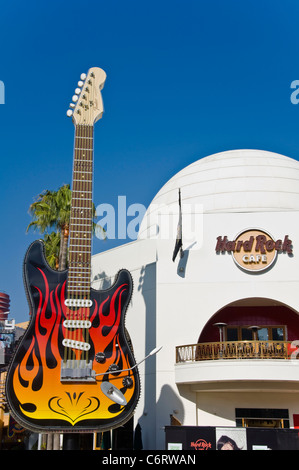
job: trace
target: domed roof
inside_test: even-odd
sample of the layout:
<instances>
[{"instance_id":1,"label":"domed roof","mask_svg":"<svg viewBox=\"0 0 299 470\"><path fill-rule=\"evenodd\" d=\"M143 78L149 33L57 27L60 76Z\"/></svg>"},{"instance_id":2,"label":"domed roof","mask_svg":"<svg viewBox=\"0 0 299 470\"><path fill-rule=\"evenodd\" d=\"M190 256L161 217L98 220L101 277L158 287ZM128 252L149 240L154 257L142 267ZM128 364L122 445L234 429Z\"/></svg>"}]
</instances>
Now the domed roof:
<instances>
[{"instance_id":1,"label":"domed roof","mask_svg":"<svg viewBox=\"0 0 299 470\"><path fill-rule=\"evenodd\" d=\"M182 202L190 205L201 204L203 213L259 212L276 211L299 211L299 162L291 158L275 153L266 151L241 149L218 153L201 159L184 168L169 180L161 189L154 198L145 215L140 228L139 237L147 237L151 226L156 224L155 219L155 212L163 206L178 206L178 190L181 189L181 198Z\"/></svg>"}]
</instances>

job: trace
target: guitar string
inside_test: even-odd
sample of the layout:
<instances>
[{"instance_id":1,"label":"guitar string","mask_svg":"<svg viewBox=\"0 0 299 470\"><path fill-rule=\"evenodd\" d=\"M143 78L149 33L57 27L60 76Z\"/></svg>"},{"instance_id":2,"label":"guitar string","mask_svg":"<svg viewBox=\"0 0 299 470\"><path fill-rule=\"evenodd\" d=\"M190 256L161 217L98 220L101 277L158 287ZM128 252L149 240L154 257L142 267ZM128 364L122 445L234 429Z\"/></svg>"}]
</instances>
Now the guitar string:
<instances>
[{"instance_id":1,"label":"guitar string","mask_svg":"<svg viewBox=\"0 0 299 470\"><path fill-rule=\"evenodd\" d=\"M83 150L81 152L80 157L83 161L85 170L88 171L89 165L88 163L89 159L89 152L87 149L86 136L87 130L86 126L82 129L83 133L81 141ZM82 258L82 267L87 267L86 258L86 247L87 249L86 241L88 244L88 234L86 234L85 239L81 244L83 251L81 258ZM86 195L85 191L87 191L87 187L86 178L82 183L82 191L83 204L80 205L84 208L81 212L81 215L86 214L86 200L84 196ZM85 287L86 281L86 271L83 277L84 280L82 284L82 298L86 299L85 293L86 285ZM83 305L82 312L83 320L86 320L85 315L87 307ZM81 333L83 340L85 341L84 329L80 332L78 329L78 334ZM84 357L84 349L81 353L81 357L85 358ZM84 221L84 229L86 229L85 225L87 225L86 221ZM84 271L82 268L82 272ZM89 193L86 194L89 195Z\"/></svg>"},{"instance_id":2,"label":"guitar string","mask_svg":"<svg viewBox=\"0 0 299 470\"><path fill-rule=\"evenodd\" d=\"M89 144L90 154L90 168L91 174L90 191L89 212L90 216L89 223L89 242L88 265L89 267L88 272L88 279L89 283L88 284L89 288L88 293L88 298L90 301L91 273L91 253L92 247L93 225L93 197L92 199L93 191L93 127L90 125L88 138L87 140ZM90 337L89 328L86 328L86 341L89 345ZM90 316L90 308L89 306L87 311L88 317L88 321ZM88 350L87 352L87 358L88 356Z\"/></svg>"},{"instance_id":3,"label":"guitar string","mask_svg":"<svg viewBox=\"0 0 299 470\"><path fill-rule=\"evenodd\" d=\"M75 247L76 268L74 272L72 281L75 287L75 293L77 300L83 298L84 298L83 291L83 285L82 281L83 271L82 267L85 266L84 249L85 246L83 241L76 240ZM82 214L84 214L84 201L80 200L81 191L85 190L83 172L79 179L75 187L76 194L74 196L76 211L76 216L77 230L79 226L77 222L83 220ZM85 160L85 155L86 151L81 150L85 147L84 132L85 128L81 126L78 130L79 134L76 145L78 154L77 168L79 173L80 166L82 173L86 167ZM83 312L82 318L84 321L84 305L76 309L76 319L79 320L79 316L78 312ZM77 328L74 332L75 341L79 341L81 329ZM75 357L82 357L83 353L75 350L74 353ZM82 292L80 292L80 286L82 286ZM78 251L82 250L82 254ZM84 238L85 233L84 233L82 238Z\"/></svg>"},{"instance_id":4,"label":"guitar string","mask_svg":"<svg viewBox=\"0 0 299 470\"><path fill-rule=\"evenodd\" d=\"M71 339L70 331L68 327L65 327L65 338L67 341L66 345L64 347L64 362L65 364L70 357L70 354L69 349L67 345L68 344L68 340ZM71 211L69 233L70 237L71 237L74 230L73 226L74 222L73 220L74 216L73 207L73 194L72 192L71 205ZM77 128L76 127L75 131L74 144L74 150L73 173L73 179L74 181L75 177L76 155ZM67 305L66 308L66 321L71 320L71 310ZM68 274L70 273L72 261L72 256L70 252L69 253L69 267ZM70 293L69 284L66 298L70 298ZM73 185L72 189L73 189L75 182L73 181Z\"/></svg>"},{"instance_id":5,"label":"guitar string","mask_svg":"<svg viewBox=\"0 0 299 470\"><path fill-rule=\"evenodd\" d=\"M74 240L76 229L76 211L73 207L75 206L74 200L74 196L76 188L76 182L74 181L76 178L76 168L78 164L78 154L77 150L78 146L78 132L79 130L76 125L74 148L73 176L72 194L71 205L70 229L69 263L68 278L68 298L71 299L73 298L72 286L71 279L74 275L74 261L73 252L75 244ZM69 321L69 325L66 329L66 334L67 340L71 340L73 339L73 332L71 328L71 322L74 318L74 309L67 307L67 320ZM68 341L65 347L65 356L68 360L72 358L73 354L73 350L69 345Z\"/></svg>"},{"instance_id":6,"label":"guitar string","mask_svg":"<svg viewBox=\"0 0 299 470\"><path fill-rule=\"evenodd\" d=\"M74 262L73 255L71 249L74 242L73 239L75 232L76 228L75 224L76 224L75 216L76 212L73 208L74 206L74 191L76 183L75 182L75 177L77 162L77 142L78 140L77 125L75 130L74 149L73 175L72 193L71 204L70 232L71 242L69 248L69 254L68 287L68 297L70 300L73 296L71 291L70 272L72 275ZM70 360L72 357L72 349L68 345L68 341L65 347L67 359ZM67 320L73 320L73 309L67 307ZM71 329L67 326L66 333L67 339L72 339L72 333Z\"/></svg>"},{"instance_id":7,"label":"guitar string","mask_svg":"<svg viewBox=\"0 0 299 470\"><path fill-rule=\"evenodd\" d=\"M75 180L80 180L74 182L73 191L73 199L74 205L77 209L74 210L74 218L76 225L73 235L74 239L73 241L74 253L76 253L73 257L76 261L74 264L72 274L72 283L73 289L75 286L75 296L77 301L80 298L78 290L79 290L79 282L75 282L80 276L80 263L78 259L81 255L77 253L79 249L78 242L75 237L78 229L78 221L82 210L77 207L81 207L79 201L78 194L81 189L81 182L80 178L76 177ZM82 130L80 126L75 130L77 131L76 146L75 152L77 157L76 162L76 170L78 176L80 168L82 158L81 152L82 144ZM79 339L76 337L79 330L75 328L73 331L73 338L75 341ZM72 355L76 358L78 356L77 351L70 347ZM76 313L74 315L77 320L78 318L78 311L80 311L80 307L77 307ZM82 241L79 242L82 244Z\"/></svg>"},{"instance_id":8,"label":"guitar string","mask_svg":"<svg viewBox=\"0 0 299 470\"><path fill-rule=\"evenodd\" d=\"M88 179L79 178L75 171L79 173L80 164L87 171L91 171L93 146L92 131L92 126L80 126L76 129L75 150L75 159L74 178L73 187L77 195L73 197L72 202L75 201L75 207L80 207L80 209L73 209L73 216L76 226L71 227L72 242L71 246L75 248L82 248L81 260L77 249L75 255L71 254L69 258L73 261L71 269L72 277L72 285L74 288L74 280L80 277L81 291L78 284L74 291L76 300L84 298L90 301L90 289L88 289L90 281L90 259L92 220L92 202L89 197L83 197L86 195L90 196L92 193L92 181ZM89 220L82 225L87 232L86 237L77 237L84 238L84 242L77 240L76 244L74 235L78 227L78 220L82 221L82 217L76 216L80 210L80 216L89 214ZM89 328L74 328L72 340L79 341L83 338L85 343L89 342ZM76 319L88 320L89 316L89 307L83 305L81 308L82 314L81 318L71 310L71 315L67 315L71 320ZM69 351L69 357L74 356L84 358L84 350L76 353L72 353L72 348L67 348ZM83 204L78 194L82 194ZM88 351L86 351L86 361L88 358Z\"/></svg>"},{"instance_id":9,"label":"guitar string","mask_svg":"<svg viewBox=\"0 0 299 470\"><path fill-rule=\"evenodd\" d=\"M82 261L82 255L80 260L80 253L78 253L80 246L84 245L82 241L78 244L78 240L76 240L76 234L78 230L78 220L80 220L80 214L82 220L82 207L80 201L79 194L81 190L81 179L77 177L76 180L80 180L75 182L73 191L73 198L74 204L76 208L74 212L74 217L76 224L73 243L74 251L74 258L76 261L74 264L72 275L72 284L75 291L75 296L77 301L80 297L79 287L81 283L77 282L80 278L82 270L80 270L80 265ZM77 154L76 170L79 175L80 166L85 167L82 165L83 155L81 149L83 148L82 141L82 128L78 126L78 130L76 142L76 156ZM74 328L73 333L73 339L78 342L79 339L79 329ZM80 310L79 306L75 312L74 316L78 321L78 313ZM78 357L78 352L72 348L72 353L75 357Z\"/></svg>"},{"instance_id":10,"label":"guitar string","mask_svg":"<svg viewBox=\"0 0 299 470\"><path fill-rule=\"evenodd\" d=\"M72 270L72 288L75 293L75 298L77 302L80 297L79 292L79 284L78 280L80 276L79 277L80 265L80 253L77 253L79 248L78 244L78 240L76 240L76 235L79 226L78 221L80 217L81 211L78 207L82 207L80 205L78 194L81 189L81 181L74 181L73 188L73 198L72 198L74 205L77 209L74 210L74 217L75 227L73 233L73 237L72 244L75 255L72 256L74 260L74 264ZM81 161L82 161L81 149L82 147L81 142L82 132L81 125L76 128L76 146L75 150L76 160L75 170L77 174L79 173ZM73 316L75 320L78 320L78 311L80 311L80 307L74 307L73 312ZM78 351L74 348L70 347L70 354L76 359L78 356ZM75 328L72 331L72 337L74 341L78 341L77 334L79 329ZM72 364L74 369L77 364L75 360ZM76 177L75 180L80 179Z\"/></svg>"},{"instance_id":11,"label":"guitar string","mask_svg":"<svg viewBox=\"0 0 299 470\"><path fill-rule=\"evenodd\" d=\"M88 163L89 171L91 171L91 182L87 183L90 188L88 193L90 197L86 202L87 207L88 207L87 211L89 214L89 218L88 223L89 227L88 236L88 251L85 255L87 259L86 260L88 267L87 274L88 278L87 281L88 289L87 300L90 300L90 293L91 271L91 256L92 234L92 190L93 182L92 184L93 168L92 169L93 161L93 129L91 125L87 129L87 139L85 139L85 144L84 148L88 148ZM85 342L89 344L89 328L86 328L84 332L85 334ZM90 311L90 307L86 307L85 313L87 317L87 320L89 320ZM86 350L86 361L88 361L89 354Z\"/></svg>"},{"instance_id":12,"label":"guitar string","mask_svg":"<svg viewBox=\"0 0 299 470\"><path fill-rule=\"evenodd\" d=\"M89 153L87 149L86 140L86 134L87 128L85 127L81 129L83 130L83 135L81 135L81 142L82 146L81 149L80 158L84 164L83 168L87 171L88 165ZM83 208L80 212L81 216L82 221L82 215L86 215L86 209L85 211L86 201L84 195L86 195L85 191L87 191L87 187L86 180L82 178L82 187L79 189L85 192L82 192L83 204L79 204ZM85 239L79 243L83 250L81 258L82 263L82 267L87 267L86 260L86 250L87 246L85 245L87 238L84 233ZM86 300L85 294L86 284L86 270L81 269L81 278L80 278L82 286L82 294L79 295ZM86 318L85 312L87 307L83 303L82 310L82 318L85 322ZM81 336L85 342L84 327L81 331L78 328L78 336L81 332ZM81 358L84 357L84 349L81 353ZM86 226L86 221L84 221L84 229L86 229L85 224ZM85 271L85 273L83 276L83 271ZM78 296L79 294L79 289L78 291Z\"/></svg>"},{"instance_id":13,"label":"guitar string","mask_svg":"<svg viewBox=\"0 0 299 470\"><path fill-rule=\"evenodd\" d=\"M84 129L84 133L82 145L82 148L84 148L84 154L82 150L82 158L84 155L84 162L86 162L85 167L86 171L89 171L89 161L90 159L89 150L87 150L87 141L86 136L87 137L88 130L87 125ZM84 248L82 256L83 260L83 266L88 267L87 261L86 256L87 258L87 244L89 244L89 232L82 244L83 248ZM87 306L83 306L82 312L83 314L83 319L86 320L86 316ZM82 213L86 215L87 213L86 209L87 199L84 198L84 204L83 202L84 209ZM88 274L86 276L86 271L89 272L89 269L85 270L83 287L86 289L86 286L85 286ZM83 187L83 191L87 191L87 185L86 178L82 186ZM86 333L83 328L81 334L82 335L84 342L86 342L85 333ZM86 351L86 363L88 358L88 351ZM89 193L82 192L82 195L89 195ZM88 296L82 296L88 300ZM84 357L84 351L80 354ZM84 224L89 225L87 224L85 220Z\"/></svg>"},{"instance_id":14,"label":"guitar string","mask_svg":"<svg viewBox=\"0 0 299 470\"><path fill-rule=\"evenodd\" d=\"M73 274L74 278L72 282L73 282L76 289L75 291L77 299L80 299L80 294L79 287L82 282L82 280L79 284L78 279L80 279L80 275L83 270L80 270L80 264L83 263L82 254L80 259L80 253L76 253L75 257L77 258L76 267L75 271ZM79 177L80 182L76 184L76 194L74 197L76 207L80 207L81 208L76 210L76 218L77 228L79 227L78 220L82 219L82 205L79 196L81 190L83 182L82 183ZM83 160L83 153L81 149L84 148L82 144L82 140L83 136L82 134L83 128L79 126L79 137L76 146L77 146L78 158L77 167L79 172L80 164L84 169ZM78 243L78 239L75 244L76 252L78 252L84 245L82 241ZM75 340L79 340L79 328L74 330ZM76 315L77 320L78 318L78 313L81 309L77 306ZM78 357L79 353L75 349L74 353L75 357Z\"/></svg>"}]
</instances>

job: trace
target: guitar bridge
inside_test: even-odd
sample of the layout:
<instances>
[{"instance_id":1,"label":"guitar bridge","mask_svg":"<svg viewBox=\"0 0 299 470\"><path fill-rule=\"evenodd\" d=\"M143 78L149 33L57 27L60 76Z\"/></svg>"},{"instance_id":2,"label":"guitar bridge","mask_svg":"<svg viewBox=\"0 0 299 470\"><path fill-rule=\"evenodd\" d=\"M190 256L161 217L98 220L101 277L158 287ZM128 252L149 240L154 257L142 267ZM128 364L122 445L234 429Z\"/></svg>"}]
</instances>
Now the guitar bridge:
<instances>
[{"instance_id":1,"label":"guitar bridge","mask_svg":"<svg viewBox=\"0 0 299 470\"><path fill-rule=\"evenodd\" d=\"M92 368L92 362L91 360L88 362L84 360L68 360L61 362L61 376L60 378L61 382L96 382L95 372Z\"/></svg>"}]
</instances>

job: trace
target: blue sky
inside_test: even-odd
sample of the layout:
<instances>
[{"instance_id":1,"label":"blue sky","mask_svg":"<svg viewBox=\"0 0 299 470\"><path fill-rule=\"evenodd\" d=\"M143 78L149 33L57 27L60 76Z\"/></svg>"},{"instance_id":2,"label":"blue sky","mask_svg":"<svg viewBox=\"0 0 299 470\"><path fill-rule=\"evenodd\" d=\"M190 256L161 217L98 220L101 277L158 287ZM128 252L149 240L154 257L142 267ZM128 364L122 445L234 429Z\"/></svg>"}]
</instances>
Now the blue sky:
<instances>
[{"instance_id":1,"label":"blue sky","mask_svg":"<svg viewBox=\"0 0 299 470\"><path fill-rule=\"evenodd\" d=\"M1 172L0 290L6 291L11 297L11 318L21 321L28 320L28 309L22 281L22 264L26 249L39 235L33 232L26 234L26 228L30 221L28 209L36 196L45 189L57 190L62 184L71 182L74 125L65 115L81 73L93 66L99 66L107 72L107 79L103 93L105 115L95 126L95 143L94 202L116 205L119 194L127 197L127 204L138 203L147 206L164 183L178 171L198 159L217 152L239 148L255 148L277 152L299 160L299 106L291 103L291 81L299 79L299 39L298 28L299 4L297 0L253 0L249 1L231 0L157 0L63 1L42 2L29 0L6 2L1 6L0 27L1 50L0 79L5 84L5 104L0 104ZM93 252L105 250L123 241L103 242L95 238Z\"/></svg>"}]
</instances>

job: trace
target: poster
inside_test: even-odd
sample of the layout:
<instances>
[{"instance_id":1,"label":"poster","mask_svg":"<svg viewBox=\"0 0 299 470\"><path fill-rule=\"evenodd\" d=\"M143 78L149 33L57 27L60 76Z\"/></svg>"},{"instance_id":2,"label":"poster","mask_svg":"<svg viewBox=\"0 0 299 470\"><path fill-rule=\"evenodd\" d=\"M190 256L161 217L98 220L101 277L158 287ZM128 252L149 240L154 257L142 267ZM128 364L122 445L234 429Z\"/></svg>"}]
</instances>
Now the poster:
<instances>
[{"instance_id":1,"label":"poster","mask_svg":"<svg viewBox=\"0 0 299 470\"><path fill-rule=\"evenodd\" d=\"M184 450L196 451L217 450L299 450L299 429L293 429L272 428L272 429L258 428L224 427L179 426L178 426L168 426L165 428L166 440L166 449L169 449L168 445Z\"/></svg>"}]
</instances>

